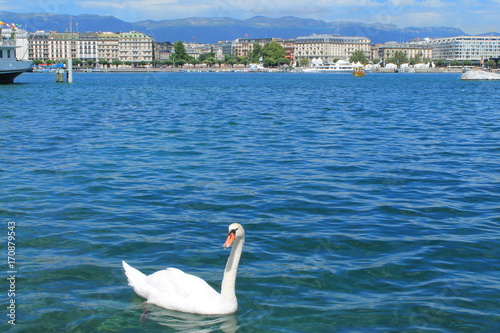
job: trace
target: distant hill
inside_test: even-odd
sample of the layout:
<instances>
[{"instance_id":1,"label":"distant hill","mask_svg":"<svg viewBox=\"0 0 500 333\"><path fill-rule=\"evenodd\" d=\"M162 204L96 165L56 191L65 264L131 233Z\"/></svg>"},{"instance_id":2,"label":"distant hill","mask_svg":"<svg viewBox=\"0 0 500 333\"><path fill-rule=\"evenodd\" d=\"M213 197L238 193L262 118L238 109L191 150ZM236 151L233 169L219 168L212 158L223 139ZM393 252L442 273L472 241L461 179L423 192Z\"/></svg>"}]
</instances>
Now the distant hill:
<instances>
[{"instance_id":1,"label":"distant hill","mask_svg":"<svg viewBox=\"0 0 500 333\"><path fill-rule=\"evenodd\" d=\"M400 28L394 25L374 24L341 21L327 22L320 20L298 18L290 16L279 18L271 18L259 16L244 20L228 18L210 18L196 17L180 19L155 21L150 20L131 23L123 21L112 16L86 15L70 16L72 15L45 13L32 13L26 14L7 12L0 12L0 21L22 24L22 28L32 32L39 30L43 30L63 32L72 30L80 32L95 31L102 31L123 32L135 30L151 35L157 41L169 41L173 42L180 40L188 42L195 40L201 43L211 43L245 37L254 38L278 37L283 38L292 38L314 34L336 34L344 36L362 36L370 38L373 44L395 41L404 42L410 39L427 37L432 38L468 35L460 29L448 27L414 27Z\"/></svg>"},{"instance_id":2,"label":"distant hill","mask_svg":"<svg viewBox=\"0 0 500 333\"><path fill-rule=\"evenodd\" d=\"M27 14L7 12L0 12L0 20L7 23L14 23L21 24L23 29L32 32L40 30L63 32L71 30L80 32L95 31L128 31L133 30L134 25L110 16L88 15L81 15L75 16L63 14L41 13L31 13ZM72 27L70 29L70 23L72 23Z\"/></svg>"}]
</instances>

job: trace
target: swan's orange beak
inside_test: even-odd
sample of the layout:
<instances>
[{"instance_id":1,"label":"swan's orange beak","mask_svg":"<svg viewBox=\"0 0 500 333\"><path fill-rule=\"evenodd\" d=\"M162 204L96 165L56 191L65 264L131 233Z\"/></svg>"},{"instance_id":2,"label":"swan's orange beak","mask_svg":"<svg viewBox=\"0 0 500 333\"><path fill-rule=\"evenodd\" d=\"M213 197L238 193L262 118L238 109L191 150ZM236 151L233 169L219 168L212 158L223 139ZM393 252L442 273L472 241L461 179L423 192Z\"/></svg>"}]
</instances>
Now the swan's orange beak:
<instances>
[{"instance_id":1,"label":"swan's orange beak","mask_svg":"<svg viewBox=\"0 0 500 333\"><path fill-rule=\"evenodd\" d=\"M224 244L223 245L224 248L227 248L231 246L235 239L235 232L233 231L229 233L227 238Z\"/></svg>"}]
</instances>

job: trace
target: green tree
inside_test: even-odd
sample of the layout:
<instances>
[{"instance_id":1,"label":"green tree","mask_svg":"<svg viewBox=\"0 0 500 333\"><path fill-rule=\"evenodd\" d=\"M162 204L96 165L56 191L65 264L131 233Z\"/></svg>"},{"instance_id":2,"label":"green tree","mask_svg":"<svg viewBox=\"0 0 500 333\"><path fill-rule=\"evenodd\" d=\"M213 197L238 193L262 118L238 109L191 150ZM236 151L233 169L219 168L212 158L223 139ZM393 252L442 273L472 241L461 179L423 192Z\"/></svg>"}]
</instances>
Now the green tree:
<instances>
[{"instance_id":1,"label":"green tree","mask_svg":"<svg viewBox=\"0 0 500 333\"><path fill-rule=\"evenodd\" d=\"M471 66L472 65L472 61L470 60L464 60L463 65L466 66Z\"/></svg>"},{"instance_id":2,"label":"green tree","mask_svg":"<svg viewBox=\"0 0 500 333\"><path fill-rule=\"evenodd\" d=\"M349 59L350 62L353 63L357 63L359 62L363 64L364 65L368 64L369 62L364 53L362 50L356 50Z\"/></svg>"},{"instance_id":3,"label":"green tree","mask_svg":"<svg viewBox=\"0 0 500 333\"><path fill-rule=\"evenodd\" d=\"M438 59L437 61L436 59L435 65L438 67L445 67L446 65L446 61L443 59Z\"/></svg>"},{"instance_id":4,"label":"green tree","mask_svg":"<svg viewBox=\"0 0 500 333\"><path fill-rule=\"evenodd\" d=\"M178 61L183 60L185 64L189 59L189 57L187 53L183 42L182 41L178 41L174 43L174 51L173 58L174 56L174 61Z\"/></svg>"},{"instance_id":5,"label":"green tree","mask_svg":"<svg viewBox=\"0 0 500 333\"><path fill-rule=\"evenodd\" d=\"M286 58L281 58L277 60L279 66L280 65L289 65L290 63L290 59Z\"/></svg>"},{"instance_id":6,"label":"green tree","mask_svg":"<svg viewBox=\"0 0 500 333\"><path fill-rule=\"evenodd\" d=\"M84 62L80 59L76 58L74 59L73 60L73 66L80 67L83 63Z\"/></svg>"},{"instance_id":7,"label":"green tree","mask_svg":"<svg viewBox=\"0 0 500 333\"><path fill-rule=\"evenodd\" d=\"M86 62L87 66L92 67L96 66L95 65L95 61L92 59L87 59Z\"/></svg>"},{"instance_id":8,"label":"green tree","mask_svg":"<svg viewBox=\"0 0 500 333\"><path fill-rule=\"evenodd\" d=\"M197 59L193 57L193 58L189 60L190 65L191 63L195 68L196 66L197 65L201 63L200 59Z\"/></svg>"},{"instance_id":9,"label":"green tree","mask_svg":"<svg viewBox=\"0 0 500 333\"><path fill-rule=\"evenodd\" d=\"M186 61L181 59L182 60L176 60L174 61L174 65L177 67L181 67L181 68L185 65Z\"/></svg>"},{"instance_id":10,"label":"green tree","mask_svg":"<svg viewBox=\"0 0 500 333\"><path fill-rule=\"evenodd\" d=\"M451 66L459 66L460 64L460 62L459 61L455 59L456 60L452 60L450 63Z\"/></svg>"},{"instance_id":11,"label":"green tree","mask_svg":"<svg viewBox=\"0 0 500 333\"><path fill-rule=\"evenodd\" d=\"M232 67L234 67L234 66L237 62L237 60L233 57L229 55L225 55L224 57L224 61L223 63Z\"/></svg>"},{"instance_id":12,"label":"green tree","mask_svg":"<svg viewBox=\"0 0 500 333\"><path fill-rule=\"evenodd\" d=\"M230 58L225 61L226 64L232 66L230 67L234 67L235 64L237 64L237 60L233 58Z\"/></svg>"},{"instance_id":13,"label":"green tree","mask_svg":"<svg viewBox=\"0 0 500 333\"><path fill-rule=\"evenodd\" d=\"M106 59L100 59L98 63L103 66L107 66L109 65L109 61Z\"/></svg>"},{"instance_id":14,"label":"green tree","mask_svg":"<svg viewBox=\"0 0 500 333\"><path fill-rule=\"evenodd\" d=\"M393 63L398 65L398 66L405 63L408 63L409 61L407 54L401 51L396 51L393 57L386 60L386 63Z\"/></svg>"},{"instance_id":15,"label":"green tree","mask_svg":"<svg viewBox=\"0 0 500 333\"><path fill-rule=\"evenodd\" d=\"M253 46L253 48L251 53L249 56L249 61L254 63L258 63L263 56L263 50L262 46L258 43L254 43Z\"/></svg>"},{"instance_id":16,"label":"green tree","mask_svg":"<svg viewBox=\"0 0 500 333\"><path fill-rule=\"evenodd\" d=\"M496 64L495 60L491 59L489 60L484 64L488 67L492 68L496 68Z\"/></svg>"},{"instance_id":17,"label":"green tree","mask_svg":"<svg viewBox=\"0 0 500 333\"><path fill-rule=\"evenodd\" d=\"M206 59L202 62L205 64L209 67L211 67L214 63L215 65L216 60L214 59L216 58L210 57Z\"/></svg>"},{"instance_id":18,"label":"green tree","mask_svg":"<svg viewBox=\"0 0 500 333\"><path fill-rule=\"evenodd\" d=\"M415 55L414 57L410 59L410 64L413 65L420 63L422 63L422 60L420 55Z\"/></svg>"},{"instance_id":19,"label":"green tree","mask_svg":"<svg viewBox=\"0 0 500 333\"><path fill-rule=\"evenodd\" d=\"M271 41L273 42L268 43L262 48L262 52L264 60L264 66L276 66L278 63L278 59L285 58L286 53L284 47L281 45L276 41ZM269 65L266 65L266 61L267 63Z\"/></svg>"},{"instance_id":20,"label":"green tree","mask_svg":"<svg viewBox=\"0 0 500 333\"><path fill-rule=\"evenodd\" d=\"M172 66L174 63L174 61L172 60L167 59L167 60L162 61L162 64L168 66Z\"/></svg>"},{"instance_id":21,"label":"green tree","mask_svg":"<svg viewBox=\"0 0 500 333\"><path fill-rule=\"evenodd\" d=\"M264 59L263 64L266 67L275 67L279 64L278 63L275 59L269 57Z\"/></svg>"},{"instance_id":22,"label":"green tree","mask_svg":"<svg viewBox=\"0 0 500 333\"><path fill-rule=\"evenodd\" d=\"M204 53L199 56L198 60L201 62L202 62L210 58L215 58L215 53L213 52L207 52L209 53Z\"/></svg>"},{"instance_id":23,"label":"green tree","mask_svg":"<svg viewBox=\"0 0 500 333\"><path fill-rule=\"evenodd\" d=\"M39 65L44 63L44 61L40 59L34 59L33 62L34 65Z\"/></svg>"},{"instance_id":24,"label":"green tree","mask_svg":"<svg viewBox=\"0 0 500 333\"><path fill-rule=\"evenodd\" d=\"M111 63L111 65L118 66L123 64L123 63L122 61L118 59L114 59Z\"/></svg>"},{"instance_id":25,"label":"green tree","mask_svg":"<svg viewBox=\"0 0 500 333\"><path fill-rule=\"evenodd\" d=\"M301 58L299 62L300 66L303 67L307 67L309 64L309 59L304 57L305 58Z\"/></svg>"},{"instance_id":26,"label":"green tree","mask_svg":"<svg viewBox=\"0 0 500 333\"><path fill-rule=\"evenodd\" d=\"M249 64L250 61L248 57L246 57L238 56L237 59L238 63L245 65L245 66Z\"/></svg>"}]
</instances>

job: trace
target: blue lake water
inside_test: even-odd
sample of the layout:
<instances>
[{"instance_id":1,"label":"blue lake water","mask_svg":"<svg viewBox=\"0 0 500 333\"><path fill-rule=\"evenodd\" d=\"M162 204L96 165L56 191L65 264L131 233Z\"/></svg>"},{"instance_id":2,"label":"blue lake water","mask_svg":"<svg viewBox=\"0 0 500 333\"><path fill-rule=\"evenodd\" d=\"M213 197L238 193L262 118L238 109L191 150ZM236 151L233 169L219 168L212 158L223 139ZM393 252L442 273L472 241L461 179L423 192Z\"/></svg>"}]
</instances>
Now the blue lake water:
<instances>
[{"instance_id":1,"label":"blue lake water","mask_svg":"<svg viewBox=\"0 0 500 333\"><path fill-rule=\"evenodd\" d=\"M331 74L163 73L122 74L88 73L75 75L73 84L55 84L55 74L22 74L14 85L0 86L0 186L0 214L3 248L1 331L26 332L492 332L500 329L500 82L460 82L458 74L367 74L365 78ZM218 289L229 251L222 248L228 225L234 221L245 225L247 236L237 281L238 313L222 317L183 315L150 306L150 314L140 319L146 307L127 282L121 267L121 259L147 273L172 266L201 277ZM8 222L15 222L15 267L6 266ZM16 269L15 296L7 297L9 270ZM15 326L8 323L9 302L15 300Z\"/></svg>"}]
</instances>

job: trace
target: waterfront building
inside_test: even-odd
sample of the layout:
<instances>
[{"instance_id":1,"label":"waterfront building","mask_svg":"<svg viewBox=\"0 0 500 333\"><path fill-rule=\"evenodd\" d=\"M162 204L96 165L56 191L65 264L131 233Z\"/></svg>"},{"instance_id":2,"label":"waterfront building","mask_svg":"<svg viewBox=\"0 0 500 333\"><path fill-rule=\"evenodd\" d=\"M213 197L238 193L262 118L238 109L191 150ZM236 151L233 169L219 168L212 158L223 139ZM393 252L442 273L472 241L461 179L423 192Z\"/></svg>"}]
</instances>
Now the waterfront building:
<instances>
[{"instance_id":1,"label":"waterfront building","mask_svg":"<svg viewBox=\"0 0 500 333\"><path fill-rule=\"evenodd\" d=\"M130 62L136 64L140 62L146 62L150 63L154 60L153 45L153 39L149 36L139 32L133 31L127 33L119 33L118 38L119 59L123 62Z\"/></svg>"},{"instance_id":2,"label":"waterfront building","mask_svg":"<svg viewBox=\"0 0 500 333\"><path fill-rule=\"evenodd\" d=\"M153 41L151 37L138 32L120 33L103 32L97 33L92 32L82 33L57 33L51 32L39 31L33 34L29 48L29 55L30 59L53 60L62 60L70 57L74 59L79 59L85 62L90 60L97 62L102 59L112 62L114 60L120 60L124 62L138 63L143 61L150 62L154 59L153 48Z\"/></svg>"},{"instance_id":3,"label":"waterfront building","mask_svg":"<svg viewBox=\"0 0 500 333\"><path fill-rule=\"evenodd\" d=\"M77 58L83 61L86 61L90 59L95 60L97 56L97 41L98 37L96 33L49 33L42 31L37 31L31 38L31 42L29 48L29 55L30 59L34 59L49 60L47 59L57 60L70 58Z\"/></svg>"},{"instance_id":4,"label":"waterfront building","mask_svg":"<svg viewBox=\"0 0 500 333\"><path fill-rule=\"evenodd\" d=\"M491 59L500 59L500 36L458 36L456 37L438 38L430 40L430 44L433 50L433 59L456 60L468 60L478 62L480 62Z\"/></svg>"},{"instance_id":5,"label":"waterfront building","mask_svg":"<svg viewBox=\"0 0 500 333\"><path fill-rule=\"evenodd\" d=\"M106 32L102 32L98 34L98 39L97 43L98 47L98 52L97 56L95 60L97 62L100 60L107 60L108 62L112 62L112 60L119 59L120 55L119 50L119 34L117 33Z\"/></svg>"},{"instance_id":6,"label":"waterfront building","mask_svg":"<svg viewBox=\"0 0 500 333\"><path fill-rule=\"evenodd\" d=\"M224 61L227 55L228 57L232 55L232 46L233 42L231 41L219 41L218 43L213 45L212 49L215 54L216 60L219 61Z\"/></svg>"},{"instance_id":7,"label":"waterfront building","mask_svg":"<svg viewBox=\"0 0 500 333\"><path fill-rule=\"evenodd\" d=\"M379 44L375 46L375 52L374 57L379 59L385 63L387 59L395 57L396 52L401 52L405 54L409 60L413 59L418 58L422 61L425 59L432 59L432 49L429 43L407 43L387 42L383 44Z\"/></svg>"},{"instance_id":8,"label":"waterfront building","mask_svg":"<svg viewBox=\"0 0 500 333\"><path fill-rule=\"evenodd\" d=\"M313 60L322 62L323 63L334 63L336 59L348 60L355 51L361 50L369 60L371 57L371 39L364 37L348 37L323 34L319 35L313 34L314 35L303 37L299 37L295 39L294 58L299 61L304 58L308 59L309 63L311 64Z\"/></svg>"},{"instance_id":9,"label":"waterfront building","mask_svg":"<svg viewBox=\"0 0 500 333\"><path fill-rule=\"evenodd\" d=\"M263 47L267 44L273 41L276 41L282 45L284 40L285 39L279 38L240 38L233 41L232 46L232 52L231 52L234 57L249 57L252 53L254 48L254 44L258 44Z\"/></svg>"},{"instance_id":10,"label":"waterfront building","mask_svg":"<svg viewBox=\"0 0 500 333\"><path fill-rule=\"evenodd\" d=\"M33 60L37 59L44 60L50 59L48 52L48 34L43 31L37 31L30 37L29 54L29 59Z\"/></svg>"},{"instance_id":11,"label":"waterfront building","mask_svg":"<svg viewBox=\"0 0 500 333\"><path fill-rule=\"evenodd\" d=\"M74 43L75 50L72 54L73 57L81 60L85 62L88 60L94 60L98 52L98 34L91 32L84 33L79 33L78 38Z\"/></svg>"},{"instance_id":12,"label":"waterfront building","mask_svg":"<svg viewBox=\"0 0 500 333\"><path fill-rule=\"evenodd\" d=\"M154 59L158 61L163 61L168 60L170 59L173 52L173 44L169 42L154 42L153 46L154 48Z\"/></svg>"},{"instance_id":13,"label":"waterfront building","mask_svg":"<svg viewBox=\"0 0 500 333\"><path fill-rule=\"evenodd\" d=\"M283 40L282 45L285 50L285 58L289 59L290 61L290 65L294 65L295 61L295 39L293 39Z\"/></svg>"},{"instance_id":14,"label":"waterfront building","mask_svg":"<svg viewBox=\"0 0 500 333\"><path fill-rule=\"evenodd\" d=\"M196 59L198 59L201 54L209 53L213 51L212 50L211 45L207 44L195 43L183 43L187 54L188 55Z\"/></svg>"}]
</instances>

